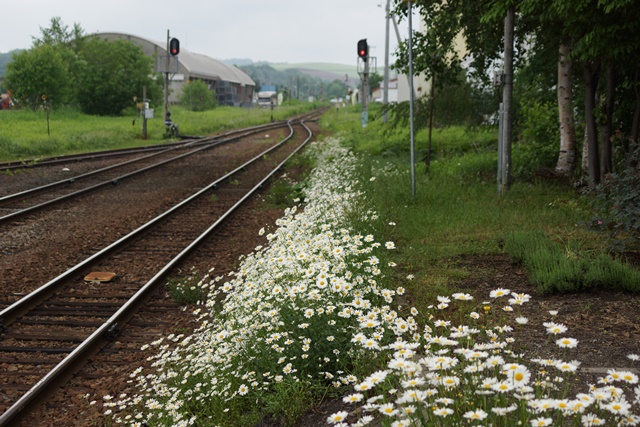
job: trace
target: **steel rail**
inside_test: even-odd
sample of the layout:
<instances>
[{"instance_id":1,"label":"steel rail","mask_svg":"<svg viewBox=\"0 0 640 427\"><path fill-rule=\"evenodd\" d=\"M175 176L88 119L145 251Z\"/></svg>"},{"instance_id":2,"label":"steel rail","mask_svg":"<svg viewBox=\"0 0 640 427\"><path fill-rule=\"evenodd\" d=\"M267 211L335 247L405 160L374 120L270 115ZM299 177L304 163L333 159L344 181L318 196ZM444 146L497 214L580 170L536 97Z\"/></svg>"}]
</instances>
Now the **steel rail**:
<instances>
[{"instance_id":1,"label":"steel rail","mask_svg":"<svg viewBox=\"0 0 640 427\"><path fill-rule=\"evenodd\" d=\"M78 179L87 177L92 175L140 161L180 148L196 146L203 146L194 150L117 177L99 183L59 197L12 213L4 216L0 217L0 224L22 217L28 214L69 199L85 194L103 187L116 184L126 179L139 174L200 152L241 138L256 133L269 129L285 126L288 123L279 122L276 124L270 124L261 128L248 130L244 129L242 134L208 143L206 138L199 140L193 141L188 144L168 149L162 152L152 154L139 159L135 159L71 178L3 197L0 197L0 203L21 196L52 188L61 185L73 182Z\"/></svg>"},{"instance_id":2,"label":"steel rail","mask_svg":"<svg viewBox=\"0 0 640 427\"><path fill-rule=\"evenodd\" d=\"M179 209L188 204L203 193L212 189L221 183L270 152L278 148L293 136L293 128L289 123L290 131L289 135L279 143L271 147L210 184L146 223L114 242L45 284L4 309L0 313L0 328L6 328L7 325L23 312L26 307L36 301L42 300L45 296L51 292L54 287L93 263L98 259L113 251L123 244L147 230L160 221L169 216Z\"/></svg>"},{"instance_id":3,"label":"steel rail","mask_svg":"<svg viewBox=\"0 0 640 427\"><path fill-rule=\"evenodd\" d=\"M249 130L267 130L275 126L283 125L284 121L278 121L276 122L263 124L225 132L209 137L198 138L185 141L138 147L134 147L90 152L80 154L64 155L40 159L32 159L16 161L0 162L0 171L19 169L28 169L53 165L68 162L73 162L92 159L98 159L106 157L114 157L142 152L162 150L166 149L167 147L178 148L195 143L210 138L218 138Z\"/></svg>"},{"instance_id":4,"label":"steel rail","mask_svg":"<svg viewBox=\"0 0 640 427\"><path fill-rule=\"evenodd\" d=\"M271 179L273 175L281 169L287 161L302 149L311 139L314 133L305 125L304 120L299 123L306 129L309 134L305 141L292 152L267 175L219 218L159 271L141 288L115 313L101 326L50 371L5 412L0 417L0 426L4 426L13 421L33 402L39 399L46 394L50 387L60 384L60 378L68 375L78 369L78 365L98 348L103 346L112 337L122 322L127 321L138 307L145 302L148 295L168 273L173 268L198 246L232 214ZM146 224L155 223L156 219L165 216L168 212L172 212L218 184L224 179L220 178L206 188L201 190L163 214ZM280 143L226 175L225 179L239 171L249 164L288 141L293 135L293 129L290 123L291 133ZM4 310L0 315L1 318L7 310ZM123 241L126 237L117 242Z\"/></svg>"},{"instance_id":5,"label":"steel rail","mask_svg":"<svg viewBox=\"0 0 640 427\"><path fill-rule=\"evenodd\" d=\"M94 159L100 157L114 157L126 154L135 154L140 152L157 151L157 152L145 156L120 163L55 182L20 192L7 195L0 197L0 203L37 192L49 189L54 187L75 182L80 179L130 164L148 159L174 150L220 142L221 143L234 141L239 138L263 131L279 127L284 126L285 122L278 122L268 124L244 128L227 132L222 134L196 139L186 143L173 144L167 149L167 145L159 146L149 146L128 151L125 149L106 152L96 152L99 153L106 153L102 156L97 156L92 153L88 153L80 157L74 156L70 157L75 161L79 161L85 159ZM225 139L220 139L233 135L233 138ZM38 165L44 166L48 164L40 163Z\"/></svg>"}]
</instances>

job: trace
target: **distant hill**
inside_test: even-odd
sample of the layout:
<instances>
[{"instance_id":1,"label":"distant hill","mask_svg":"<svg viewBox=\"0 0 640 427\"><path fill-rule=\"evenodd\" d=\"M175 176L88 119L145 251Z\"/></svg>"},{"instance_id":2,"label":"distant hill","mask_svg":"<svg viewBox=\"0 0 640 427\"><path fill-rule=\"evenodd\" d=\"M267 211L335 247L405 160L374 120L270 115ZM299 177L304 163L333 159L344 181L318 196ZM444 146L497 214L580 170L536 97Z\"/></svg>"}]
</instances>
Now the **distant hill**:
<instances>
[{"instance_id":1,"label":"distant hill","mask_svg":"<svg viewBox=\"0 0 640 427\"><path fill-rule=\"evenodd\" d=\"M293 70L297 70L302 73L311 75L327 81L331 81L336 80L345 81L345 77L348 76L349 83L352 85L358 82L360 78L357 72L357 68L355 65L351 65L328 63L298 63L294 64L284 63L271 63L270 66L277 70L284 71Z\"/></svg>"},{"instance_id":2,"label":"distant hill","mask_svg":"<svg viewBox=\"0 0 640 427\"><path fill-rule=\"evenodd\" d=\"M250 65L254 64L252 60L248 58L230 58L232 59L227 59L219 60L222 62L229 65L237 66Z\"/></svg>"},{"instance_id":3,"label":"distant hill","mask_svg":"<svg viewBox=\"0 0 640 427\"><path fill-rule=\"evenodd\" d=\"M321 99L329 99L343 95L346 89L345 74L332 71L326 71L327 67L318 67L325 69L304 68L299 64L292 65L286 64L278 64L278 70L271 63L261 62L248 65L240 65L239 68L246 72L253 80L258 88L264 85L274 85L277 91L289 95L293 98L303 100L311 96ZM356 80L349 76L349 85L354 88ZM304 64L304 67L313 67L313 64ZM329 66L328 70L336 70ZM345 68L337 68L341 71Z\"/></svg>"},{"instance_id":4,"label":"distant hill","mask_svg":"<svg viewBox=\"0 0 640 427\"><path fill-rule=\"evenodd\" d=\"M14 53L17 53L21 50L14 50L7 53L0 53L0 78L2 75L3 77L6 72L6 67L8 63L12 61L12 57Z\"/></svg>"},{"instance_id":5,"label":"distant hill","mask_svg":"<svg viewBox=\"0 0 640 427\"><path fill-rule=\"evenodd\" d=\"M297 72L319 78L325 81L330 82L337 80L344 82L346 76L348 76L349 86L358 86L360 78L357 72L357 67L354 65L350 65L331 63L287 63L253 62L252 60L244 58L234 58L230 59L222 59L221 61L227 64L242 67L254 67L259 68L262 66L267 66L282 72Z\"/></svg>"}]
</instances>

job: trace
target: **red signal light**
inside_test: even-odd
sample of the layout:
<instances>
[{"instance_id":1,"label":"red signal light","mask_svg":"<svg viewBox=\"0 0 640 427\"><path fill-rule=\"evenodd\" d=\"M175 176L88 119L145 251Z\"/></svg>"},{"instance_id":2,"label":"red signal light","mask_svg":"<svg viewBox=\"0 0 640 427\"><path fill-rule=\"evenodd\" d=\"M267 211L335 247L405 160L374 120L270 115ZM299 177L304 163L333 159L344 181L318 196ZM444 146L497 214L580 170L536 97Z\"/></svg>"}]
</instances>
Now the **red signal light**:
<instances>
[{"instance_id":1,"label":"red signal light","mask_svg":"<svg viewBox=\"0 0 640 427\"><path fill-rule=\"evenodd\" d=\"M170 41L169 48L169 53L173 56L175 56L179 54L180 50L180 43L178 39L174 38L173 37Z\"/></svg>"},{"instance_id":2,"label":"red signal light","mask_svg":"<svg viewBox=\"0 0 640 427\"><path fill-rule=\"evenodd\" d=\"M365 59L368 57L368 53L369 47L366 39L362 39L358 41L357 49L358 47L358 56L361 58Z\"/></svg>"}]
</instances>

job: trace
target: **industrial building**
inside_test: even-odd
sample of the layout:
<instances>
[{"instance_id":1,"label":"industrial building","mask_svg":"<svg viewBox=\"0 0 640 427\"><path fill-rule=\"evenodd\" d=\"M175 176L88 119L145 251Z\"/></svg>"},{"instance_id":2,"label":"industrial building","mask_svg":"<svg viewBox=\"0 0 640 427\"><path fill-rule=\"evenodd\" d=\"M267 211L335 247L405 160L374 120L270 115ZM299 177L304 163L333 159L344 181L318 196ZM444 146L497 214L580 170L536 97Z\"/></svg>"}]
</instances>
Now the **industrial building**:
<instances>
[{"instance_id":1,"label":"industrial building","mask_svg":"<svg viewBox=\"0 0 640 427\"><path fill-rule=\"evenodd\" d=\"M219 105L236 106L251 106L254 97L255 83L245 72L234 66L225 64L208 56L191 52L181 47L178 57L169 57L166 44L130 34L110 32L101 32L93 35L109 41L120 39L129 41L141 47L145 54L154 58L156 72L161 72L168 69L170 73L170 87L169 103L177 103L182 93L183 86L192 80L201 80L208 84L210 89L216 92Z\"/></svg>"}]
</instances>

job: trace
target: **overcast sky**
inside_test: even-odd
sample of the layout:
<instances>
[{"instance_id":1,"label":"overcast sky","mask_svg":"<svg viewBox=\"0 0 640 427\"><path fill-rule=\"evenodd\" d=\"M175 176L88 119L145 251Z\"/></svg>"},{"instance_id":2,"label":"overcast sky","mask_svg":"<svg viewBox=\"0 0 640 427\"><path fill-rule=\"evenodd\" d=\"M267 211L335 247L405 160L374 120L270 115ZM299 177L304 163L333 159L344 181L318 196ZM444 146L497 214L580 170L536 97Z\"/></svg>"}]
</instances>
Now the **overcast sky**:
<instances>
[{"instance_id":1,"label":"overcast sky","mask_svg":"<svg viewBox=\"0 0 640 427\"><path fill-rule=\"evenodd\" d=\"M0 52L5 53L14 49L26 49L32 45L32 36L40 36L40 27L47 28L52 17L60 17L70 28L77 22L87 33L102 32L123 32L162 42L166 39L167 30L180 41L183 48L219 59L246 58L259 61L297 63L302 62L326 62L355 65L357 61L356 47L358 39L367 38L370 46L370 55L378 57L378 66L384 65L385 39L385 0L208 0L204 1L136 0L2 0ZM390 51L392 55L397 43L392 23L390 29ZM407 37L407 22L401 22L399 28L402 38Z\"/></svg>"}]
</instances>

